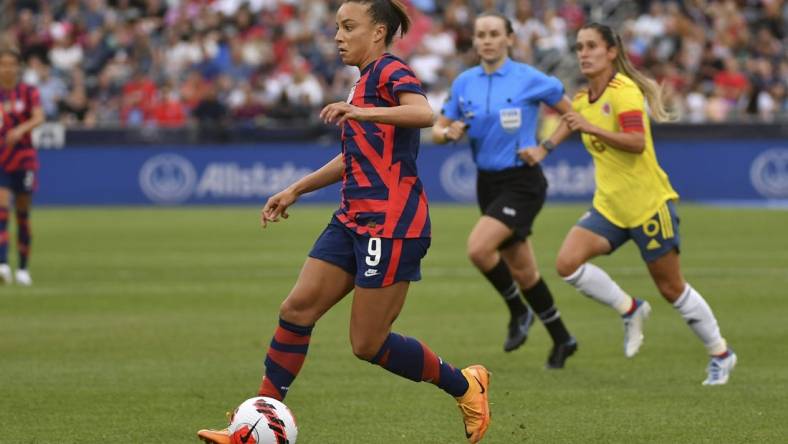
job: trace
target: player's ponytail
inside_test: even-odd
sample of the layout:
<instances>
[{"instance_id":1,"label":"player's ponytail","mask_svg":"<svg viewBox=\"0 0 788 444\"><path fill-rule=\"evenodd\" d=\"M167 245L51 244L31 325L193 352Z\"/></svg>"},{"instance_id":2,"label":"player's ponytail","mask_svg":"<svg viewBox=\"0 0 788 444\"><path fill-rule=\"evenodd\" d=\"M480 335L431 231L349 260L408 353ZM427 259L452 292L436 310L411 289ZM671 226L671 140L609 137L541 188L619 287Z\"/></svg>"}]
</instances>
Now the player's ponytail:
<instances>
[{"instance_id":1,"label":"player's ponytail","mask_svg":"<svg viewBox=\"0 0 788 444\"><path fill-rule=\"evenodd\" d=\"M406 7L398 0L346 0L346 3L357 3L369 5L368 11L373 23L381 23L386 25L387 29L385 41L386 46L391 44L397 31L400 30L400 36L404 36L409 31L411 23L410 17L408 16Z\"/></svg>"},{"instance_id":2,"label":"player's ponytail","mask_svg":"<svg viewBox=\"0 0 788 444\"><path fill-rule=\"evenodd\" d=\"M20 53L14 46L8 45L0 45L0 57L8 55L14 57L18 62L22 62L22 58Z\"/></svg>"},{"instance_id":3,"label":"player's ponytail","mask_svg":"<svg viewBox=\"0 0 788 444\"><path fill-rule=\"evenodd\" d=\"M622 41L619 35L613 31L611 27L597 23L591 23L583 26L581 29L593 29L598 32L609 48L616 47L617 51L617 55L614 64L615 68L631 79L638 87L646 98L651 117L656 121L661 122L672 120L674 116L666 110L663 95L663 90L661 85L638 70L634 67L628 57Z\"/></svg>"}]
</instances>

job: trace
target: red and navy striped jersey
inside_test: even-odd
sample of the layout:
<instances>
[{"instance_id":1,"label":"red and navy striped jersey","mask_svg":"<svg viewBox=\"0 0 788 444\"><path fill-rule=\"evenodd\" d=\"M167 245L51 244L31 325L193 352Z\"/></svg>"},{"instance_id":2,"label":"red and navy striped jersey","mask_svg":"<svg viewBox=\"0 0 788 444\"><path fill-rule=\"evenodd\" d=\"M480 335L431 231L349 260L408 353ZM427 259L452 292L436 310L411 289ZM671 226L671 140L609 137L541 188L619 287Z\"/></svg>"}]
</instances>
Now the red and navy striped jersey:
<instances>
[{"instance_id":1,"label":"red and navy striped jersey","mask_svg":"<svg viewBox=\"0 0 788 444\"><path fill-rule=\"evenodd\" d=\"M342 150L344 165L341 206L335 213L339 221L359 234L373 237L394 238L421 238L430 236L430 224L426 194L418 175L416 161L420 143L420 130L416 128L404 128L386 124L348 120L342 126ZM413 71L401 60L391 54L384 54L362 69L360 78L350 93L349 104L360 107L388 107L399 106L399 93L410 93L425 94Z\"/></svg>"},{"instance_id":2,"label":"red and navy striped jersey","mask_svg":"<svg viewBox=\"0 0 788 444\"><path fill-rule=\"evenodd\" d=\"M33 146L30 132L26 133L13 147L5 146L4 142L7 132L32 118L33 109L40 106L40 97L37 88L19 81L15 88L8 90L0 88L0 165L5 171L10 172L22 170L34 170L38 168L38 164L36 152Z\"/></svg>"}]
</instances>

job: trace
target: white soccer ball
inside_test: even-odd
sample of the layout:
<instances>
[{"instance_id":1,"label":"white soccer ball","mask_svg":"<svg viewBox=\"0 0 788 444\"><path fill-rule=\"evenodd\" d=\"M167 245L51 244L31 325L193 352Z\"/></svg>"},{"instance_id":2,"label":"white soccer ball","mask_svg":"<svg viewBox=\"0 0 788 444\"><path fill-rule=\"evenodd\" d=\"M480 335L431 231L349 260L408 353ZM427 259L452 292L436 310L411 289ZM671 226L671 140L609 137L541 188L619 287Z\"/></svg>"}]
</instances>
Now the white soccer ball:
<instances>
[{"instance_id":1,"label":"white soccer ball","mask_svg":"<svg viewBox=\"0 0 788 444\"><path fill-rule=\"evenodd\" d=\"M295 419L288 407L278 400L267 397L255 397L245 401L235 410L229 426L232 444L296 444L298 431Z\"/></svg>"}]
</instances>

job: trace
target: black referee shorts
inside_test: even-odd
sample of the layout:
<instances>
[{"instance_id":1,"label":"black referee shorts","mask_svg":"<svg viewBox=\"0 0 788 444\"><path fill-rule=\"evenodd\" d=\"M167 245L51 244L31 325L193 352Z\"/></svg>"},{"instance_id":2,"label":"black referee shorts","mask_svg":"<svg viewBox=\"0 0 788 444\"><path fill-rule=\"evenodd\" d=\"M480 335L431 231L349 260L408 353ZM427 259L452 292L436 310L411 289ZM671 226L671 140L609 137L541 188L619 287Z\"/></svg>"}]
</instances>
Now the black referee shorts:
<instances>
[{"instance_id":1,"label":"black referee shorts","mask_svg":"<svg viewBox=\"0 0 788 444\"><path fill-rule=\"evenodd\" d=\"M533 167L527 165L498 171L487 171L479 170L477 178L477 198L482 214L499 220L514 231L513 235L501 244L497 249L503 249L516 243L524 241L532 232L532 225L537 215L545 202L547 189L547 182L539 165Z\"/></svg>"}]
</instances>

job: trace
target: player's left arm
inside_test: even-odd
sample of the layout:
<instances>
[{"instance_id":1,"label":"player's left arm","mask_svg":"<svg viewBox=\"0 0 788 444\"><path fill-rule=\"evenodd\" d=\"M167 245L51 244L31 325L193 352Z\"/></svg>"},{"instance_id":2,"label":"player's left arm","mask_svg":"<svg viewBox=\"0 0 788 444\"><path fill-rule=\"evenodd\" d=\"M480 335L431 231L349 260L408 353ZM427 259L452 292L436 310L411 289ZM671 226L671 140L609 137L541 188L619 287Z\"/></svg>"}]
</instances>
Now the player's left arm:
<instances>
[{"instance_id":1,"label":"player's left arm","mask_svg":"<svg viewBox=\"0 0 788 444\"><path fill-rule=\"evenodd\" d=\"M326 106L320 113L320 118L326 123L335 122L338 126L347 120L365 121L393 125L398 127L423 128L432 126L434 118L433 112L425 96L417 93L401 92L398 96L400 105L391 107L375 107L363 108L352 105L346 102L337 102Z\"/></svg>"},{"instance_id":2,"label":"player's left arm","mask_svg":"<svg viewBox=\"0 0 788 444\"><path fill-rule=\"evenodd\" d=\"M28 133L45 121L45 115L42 107L40 105L33 108L31 114L31 118L13 128L7 133L5 142L7 146L11 147L15 145Z\"/></svg>"}]
</instances>

